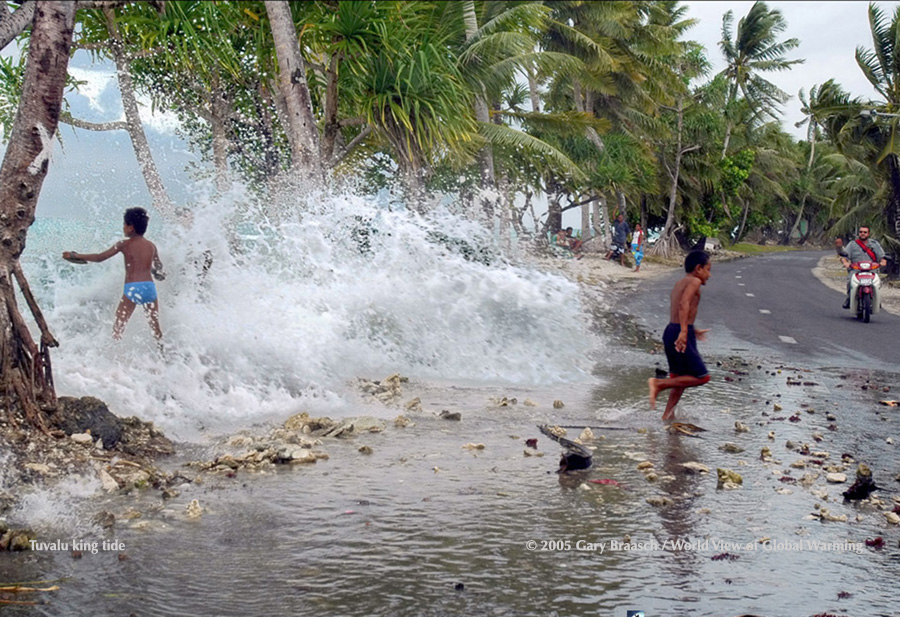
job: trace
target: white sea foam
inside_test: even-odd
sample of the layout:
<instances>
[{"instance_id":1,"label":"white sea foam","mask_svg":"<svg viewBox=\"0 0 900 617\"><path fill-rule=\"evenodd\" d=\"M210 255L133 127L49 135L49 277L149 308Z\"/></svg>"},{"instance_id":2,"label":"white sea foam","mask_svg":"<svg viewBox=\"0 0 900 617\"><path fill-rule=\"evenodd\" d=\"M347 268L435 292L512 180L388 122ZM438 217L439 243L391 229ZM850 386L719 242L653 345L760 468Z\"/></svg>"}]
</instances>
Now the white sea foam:
<instances>
[{"instance_id":1,"label":"white sea foam","mask_svg":"<svg viewBox=\"0 0 900 617\"><path fill-rule=\"evenodd\" d=\"M233 202L199 203L190 229L153 215L147 237L156 242L170 275L159 287L166 354L159 356L138 308L121 343L110 340L110 330L123 279L121 257L98 265L71 266L57 257L62 250L101 251L121 237L121 212L97 224L40 220L30 234L24 265L61 347L52 356L58 394L98 396L120 415L134 415L154 421L176 437L193 440L202 429L222 430L289 415L302 409L335 411L347 403L347 382L357 376L380 378L397 371L413 378L485 383L540 385L587 379L586 352L594 346L585 326L576 285L560 277L507 263L495 256L482 263L483 254L462 253L491 243L478 226L444 211L427 220L402 208L395 211L371 198L345 195L321 197L313 210L299 213L288 208L244 211ZM203 251L211 251L213 266L203 275Z\"/></svg>"}]
</instances>

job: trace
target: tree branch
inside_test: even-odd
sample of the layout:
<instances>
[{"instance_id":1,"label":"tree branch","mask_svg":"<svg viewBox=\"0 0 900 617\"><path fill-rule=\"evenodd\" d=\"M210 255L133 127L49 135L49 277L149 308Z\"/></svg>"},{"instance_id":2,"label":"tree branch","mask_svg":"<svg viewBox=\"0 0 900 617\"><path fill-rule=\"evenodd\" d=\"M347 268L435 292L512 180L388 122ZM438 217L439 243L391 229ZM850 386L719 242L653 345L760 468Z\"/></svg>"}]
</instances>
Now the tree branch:
<instances>
[{"instance_id":1,"label":"tree branch","mask_svg":"<svg viewBox=\"0 0 900 617\"><path fill-rule=\"evenodd\" d=\"M35 4L32 0L24 3L17 9L12 14L8 13L6 7L2 8L3 13L3 17L0 21L0 49L4 48L25 30L33 21Z\"/></svg>"},{"instance_id":2,"label":"tree branch","mask_svg":"<svg viewBox=\"0 0 900 617\"><path fill-rule=\"evenodd\" d=\"M352 139L342 151L339 156L335 159L334 163L335 167L338 164L356 147L370 135L373 129L371 126L366 126L359 134Z\"/></svg>"},{"instance_id":3,"label":"tree branch","mask_svg":"<svg viewBox=\"0 0 900 617\"><path fill-rule=\"evenodd\" d=\"M24 297L41 332L41 339L42 345L49 347L58 347L59 343L52 334L44 316L38 305L22 270L20 262L16 261L12 268L14 276Z\"/></svg>"},{"instance_id":4,"label":"tree branch","mask_svg":"<svg viewBox=\"0 0 900 617\"><path fill-rule=\"evenodd\" d=\"M353 118L342 119L338 121L338 125L343 128L344 127L357 125L362 125L366 124L366 119L362 117L355 117Z\"/></svg>"},{"instance_id":5,"label":"tree branch","mask_svg":"<svg viewBox=\"0 0 900 617\"><path fill-rule=\"evenodd\" d=\"M124 121L117 121L105 123L95 123L82 120L74 117L68 112L61 112L59 121L74 127L86 130L97 131L128 130L128 123Z\"/></svg>"},{"instance_id":6,"label":"tree branch","mask_svg":"<svg viewBox=\"0 0 900 617\"><path fill-rule=\"evenodd\" d=\"M596 196L592 196L583 201L579 202L571 203L565 207L566 210L581 206L593 202L598 198Z\"/></svg>"},{"instance_id":7,"label":"tree branch","mask_svg":"<svg viewBox=\"0 0 900 617\"><path fill-rule=\"evenodd\" d=\"M109 44L104 42L83 43L79 42L73 42L72 49L93 51L104 50L109 48Z\"/></svg>"}]
</instances>

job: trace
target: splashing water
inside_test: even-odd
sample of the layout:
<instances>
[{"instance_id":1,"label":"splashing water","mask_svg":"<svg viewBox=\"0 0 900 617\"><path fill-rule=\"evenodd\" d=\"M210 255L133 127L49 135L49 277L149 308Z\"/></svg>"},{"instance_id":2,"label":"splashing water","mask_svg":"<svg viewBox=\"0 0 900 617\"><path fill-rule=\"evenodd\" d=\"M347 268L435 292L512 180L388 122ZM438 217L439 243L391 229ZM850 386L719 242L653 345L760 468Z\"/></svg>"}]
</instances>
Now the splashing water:
<instances>
[{"instance_id":1,"label":"splashing water","mask_svg":"<svg viewBox=\"0 0 900 617\"><path fill-rule=\"evenodd\" d=\"M584 380L589 368L585 354L592 348L576 285L558 276L508 264L485 248L492 243L480 227L444 210L426 219L405 209L396 212L368 197L344 195L320 197L312 211L266 213L204 200L187 222L162 222L154 215L146 236L156 243L169 275L158 285L165 351L158 353L138 307L121 342L110 338L114 310L122 292L123 266L118 256L102 264L73 266L59 259L60 251L100 252L121 238L121 212L107 217L100 228L75 221L39 220L31 231L23 265L61 347L54 354L55 379L59 395L97 396L120 416L135 415L155 422L177 438L191 439L204 429L224 430L306 410L335 410L348 403L348 381L355 377L380 378L396 372L415 378L483 384L544 384Z\"/></svg>"}]
</instances>

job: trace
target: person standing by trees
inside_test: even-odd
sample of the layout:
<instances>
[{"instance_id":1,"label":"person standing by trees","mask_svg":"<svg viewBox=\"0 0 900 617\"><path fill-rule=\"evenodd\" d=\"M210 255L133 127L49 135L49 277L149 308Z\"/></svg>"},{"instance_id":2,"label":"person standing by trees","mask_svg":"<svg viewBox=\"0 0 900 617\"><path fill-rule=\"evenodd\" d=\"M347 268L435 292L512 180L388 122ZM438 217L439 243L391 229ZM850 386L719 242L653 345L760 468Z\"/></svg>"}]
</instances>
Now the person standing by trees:
<instances>
[{"instance_id":1,"label":"person standing by trees","mask_svg":"<svg viewBox=\"0 0 900 617\"><path fill-rule=\"evenodd\" d=\"M616 246L619 246L619 257L620 265L624 266L624 256L627 244L627 237L631 230L623 215L619 214L613 226L613 245L605 257L609 259L612 255Z\"/></svg>"},{"instance_id":2,"label":"person standing by trees","mask_svg":"<svg viewBox=\"0 0 900 617\"><path fill-rule=\"evenodd\" d=\"M634 272L639 272L644 252L644 233L642 229L642 225L640 223L636 223L636 227L632 235L631 247L636 265Z\"/></svg>"}]
</instances>

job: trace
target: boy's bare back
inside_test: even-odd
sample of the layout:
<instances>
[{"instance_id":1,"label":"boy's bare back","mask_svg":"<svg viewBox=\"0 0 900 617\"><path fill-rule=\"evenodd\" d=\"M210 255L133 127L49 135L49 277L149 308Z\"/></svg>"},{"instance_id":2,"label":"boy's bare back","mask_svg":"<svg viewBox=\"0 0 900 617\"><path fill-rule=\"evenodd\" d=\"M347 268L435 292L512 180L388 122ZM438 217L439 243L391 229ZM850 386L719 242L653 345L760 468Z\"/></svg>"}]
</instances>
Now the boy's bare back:
<instances>
[{"instance_id":1,"label":"boy's bare back","mask_svg":"<svg viewBox=\"0 0 900 617\"><path fill-rule=\"evenodd\" d=\"M681 312L683 308L687 308L687 320L683 325L693 325L697 314L701 294L700 289L702 281L690 273L677 282L672 291L670 297L670 323L682 323Z\"/></svg>"},{"instance_id":2,"label":"boy's bare back","mask_svg":"<svg viewBox=\"0 0 900 617\"><path fill-rule=\"evenodd\" d=\"M125 283L148 281L153 281L153 271L161 269L156 248L154 244L142 236L136 235L116 244L115 248L123 254L125 262Z\"/></svg>"}]
</instances>

